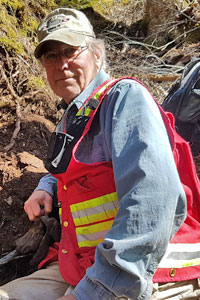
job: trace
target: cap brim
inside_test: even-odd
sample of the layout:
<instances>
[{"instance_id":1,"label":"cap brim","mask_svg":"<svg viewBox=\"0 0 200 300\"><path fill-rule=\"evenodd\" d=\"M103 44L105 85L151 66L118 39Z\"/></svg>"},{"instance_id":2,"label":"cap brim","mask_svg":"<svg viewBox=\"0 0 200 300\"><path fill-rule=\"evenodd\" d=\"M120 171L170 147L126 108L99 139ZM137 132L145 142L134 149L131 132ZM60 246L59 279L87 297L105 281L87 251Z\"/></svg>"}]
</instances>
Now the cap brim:
<instances>
[{"instance_id":1,"label":"cap brim","mask_svg":"<svg viewBox=\"0 0 200 300\"><path fill-rule=\"evenodd\" d=\"M40 58L42 54L42 49L45 43L49 41L55 41L60 42L73 46L80 46L84 41L86 37L86 35L75 32L70 30L66 30L66 28L58 30L49 34L39 43L35 49L34 54L34 55L36 58Z\"/></svg>"}]
</instances>

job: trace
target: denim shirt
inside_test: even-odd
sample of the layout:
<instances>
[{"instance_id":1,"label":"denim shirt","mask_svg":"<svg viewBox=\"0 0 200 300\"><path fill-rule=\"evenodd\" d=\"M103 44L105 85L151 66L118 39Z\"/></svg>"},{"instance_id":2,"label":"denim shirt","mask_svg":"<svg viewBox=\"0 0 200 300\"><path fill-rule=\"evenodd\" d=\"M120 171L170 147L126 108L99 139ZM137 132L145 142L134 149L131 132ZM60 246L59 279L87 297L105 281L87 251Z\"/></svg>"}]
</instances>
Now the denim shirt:
<instances>
[{"instance_id":1,"label":"denim shirt","mask_svg":"<svg viewBox=\"0 0 200 300\"><path fill-rule=\"evenodd\" d=\"M77 300L98 300L131 299L146 300L150 299L152 292L152 279L160 261L165 253L169 241L179 228L185 218L186 210L186 199L173 157L167 132L158 108L150 93L138 82L128 79L124 79L116 84L105 97L101 106L98 118L99 122L93 122L91 132L76 153L76 157L82 162L91 163L101 161L112 161L115 181L120 207L111 229L106 235L103 243L98 244L95 255L95 262L87 271L85 276L74 289L73 294ZM95 88L109 77L102 69L89 86L73 101L79 108ZM56 181L52 176L48 175L41 179L37 189L43 189L53 195Z\"/></svg>"}]
</instances>

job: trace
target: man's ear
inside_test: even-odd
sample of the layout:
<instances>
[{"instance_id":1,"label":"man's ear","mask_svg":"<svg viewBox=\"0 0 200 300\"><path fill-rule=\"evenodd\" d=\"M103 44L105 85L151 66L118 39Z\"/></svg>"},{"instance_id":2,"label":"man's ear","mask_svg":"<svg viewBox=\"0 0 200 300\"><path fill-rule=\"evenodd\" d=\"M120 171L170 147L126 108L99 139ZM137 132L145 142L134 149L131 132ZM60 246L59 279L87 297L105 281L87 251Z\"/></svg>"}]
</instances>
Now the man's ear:
<instances>
[{"instance_id":1,"label":"man's ear","mask_svg":"<svg viewBox=\"0 0 200 300\"><path fill-rule=\"evenodd\" d=\"M98 71L101 69L102 63L102 57L100 51L96 52L94 55L95 55L96 67Z\"/></svg>"}]
</instances>

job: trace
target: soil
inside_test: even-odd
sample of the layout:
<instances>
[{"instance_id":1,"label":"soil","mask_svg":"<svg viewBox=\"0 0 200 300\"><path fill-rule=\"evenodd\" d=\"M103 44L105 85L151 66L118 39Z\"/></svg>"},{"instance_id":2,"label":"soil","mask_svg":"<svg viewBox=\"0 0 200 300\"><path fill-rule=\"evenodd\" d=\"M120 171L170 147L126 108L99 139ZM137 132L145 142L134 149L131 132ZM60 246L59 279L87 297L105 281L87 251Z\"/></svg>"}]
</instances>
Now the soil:
<instances>
[{"instance_id":1,"label":"soil","mask_svg":"<svg viewBox=\"0 0 200 300\"><path fill-rule=\"evenodd\" d=\"M1 146L0 157L0 178L1 182L0 191L0 247L0 256L3 256L15 249L15 240L25 234L32 224L28 219L23 209L24 203L31 194L41 177L46 174L42 159L46 156L47 141L54 126L51 122L43 117L35 115L27 115L21 123L21 128L12 150L7 153L3 152L3 147L9 144L12 135L14 130L14 126L4 125L0 133ZM0 267L0 285L11 279L21 276L27 273L27 268L30 272L28 261L29 256L15 258L10 264ZM13 271L8 273L11 269Z\"/></svg>"},{"instance_id":2,"label":"soil","mask_svg":"<svg viewBox=\"0 0 200 300\"><path fill-rule=\"evenodd\" d=\"M37 185L39 179L47 173L44 167L43 163L47 150L48 140L57 120L56 106L58 103L58 99L52 95L48 88L28 95L14 88L14 92L23 100L20 104L20 118L18 118L15 99L12 89L9 90L5 81L2 81L0 87L0 106L3 98L5 105L1 106L0 117L0 214L0 258L15 249L15 241L26 233L32 224L28 219L23 209L24 203ZM147 72L144 71L147 64L156 66L157 62L155 58L147 58L147 54L141 49L123 46L117 47L110 43L107 36L107 52L109 64L109 69L111 74L119 76L134 75L144 82L159 101L163 100L173 82L166 80L156 79ZM33 271L29 265L29 260L31 255L24 257L17 257L8 264L0 265L0 285L1 285L12 279L25 275ZM165 54L166 63L179 66L183 66L193 57L199 57L199 50L200 44L183 46L174 52L170 51ZM14 140L13 146L7 151L6 150L16 129L17 119L20 119L20 129ZM8 71L7 57L3 55L5 69ZM12 69L13 84L14 87L14 73ZM20 70L21 70L25 68L24 64Z\"/></svg>"}]
</instances>

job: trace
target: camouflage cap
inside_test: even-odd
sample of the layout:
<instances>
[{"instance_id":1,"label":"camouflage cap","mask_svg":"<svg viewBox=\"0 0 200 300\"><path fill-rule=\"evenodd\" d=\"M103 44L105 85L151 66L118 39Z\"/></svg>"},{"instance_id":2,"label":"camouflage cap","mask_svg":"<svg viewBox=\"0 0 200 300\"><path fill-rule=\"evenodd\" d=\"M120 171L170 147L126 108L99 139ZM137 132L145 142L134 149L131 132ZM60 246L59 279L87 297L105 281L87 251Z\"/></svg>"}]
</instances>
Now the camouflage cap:
<instances>
[{"instance_id":1,"label":"camouflage cap","mask_svg":"<svg viewBox=\"0 0 200 300\"><path fill-rule=\"evenodd\" d=\"M44 19L39 25L37 31L39 43L35 49L34 54L36 58L40 58L42 54L42 49L44 45L47 41L57 41L62 42L68 44L72 46L80 46L84 41L87 36L91 37L95 37L94 31L92 26L85 14L75 9L65 8L58 8L53 11L48 15Z\"/></svg>"}]
</instances>

